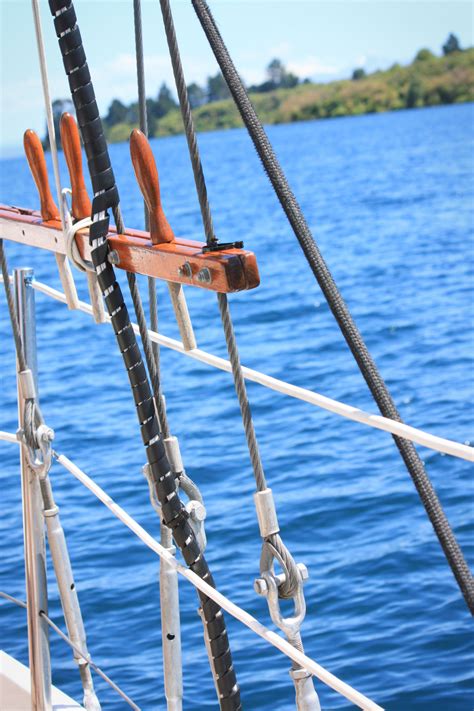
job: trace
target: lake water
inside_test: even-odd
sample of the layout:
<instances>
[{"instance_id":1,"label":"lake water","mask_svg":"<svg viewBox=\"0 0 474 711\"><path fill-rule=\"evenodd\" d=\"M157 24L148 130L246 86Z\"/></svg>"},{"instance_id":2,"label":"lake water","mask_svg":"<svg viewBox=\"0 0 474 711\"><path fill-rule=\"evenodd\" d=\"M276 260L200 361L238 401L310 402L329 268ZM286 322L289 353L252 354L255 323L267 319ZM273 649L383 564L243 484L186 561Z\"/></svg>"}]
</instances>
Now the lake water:
<instances>
[{"instance_id":1,"label":"lake water","mask_svg":"<svg viewBox=\"0 0 474 711\"><path fill-rule=\"evenodd\" d=\"M473 104L270 127L269 134L326 259L406 422L455 441L474 442L473 394ZM248 389L267 479L275 494L283 538L297 560L306 563L311 574L305 589L308 610L302 633L307 654L389 710L467 711L472 708L472 622L417 495L390 436L249 383ZM199 137L217 233L222 240L242 239L257 255L262 280L259 289L230 297L243 364L373 412L376 408L287 224L244 130L208 133ZM155 536L160 530L141 471L144 455L127 380L110 325L95 326L91 319L37 293L40 396L45 417L56 433L55 449L68 455ZM164 709L157 559L73 478L56 465L50 474L66 533L93 659L145 710ZM163 348L161 355L163 384L172 430L179 437L186 469L201 488L207 507L207 556L219 589L270 626L266 602L252 591L259 563L260 542L252 497L253 480L231 377ZM229 634L244 707L252 711L292 709L293 691L287 659L227 615ZM163 204L177 235L202 239L199 212L183 136L152 141L161 177ZM16 446L0 442L2 493L0 590L24 598L20 485ZM464 461L420 448L420 452L468 560L473 564L472 468ZM180 582L185 709L217 708L193 589L185 580ZM214 294L188 287L187 296L199 346L221 356L227 355ZM3 294L0 298L1 372L0 429L16 430L14 354ZM144 215L126 144L110 147L126 224L141 228ZM37 196L24 157L1 163L1 202L38 207ZM1 648L27 662L27 636L24 610L0 603ZM59 287L53 255L7 242L10 267L33 266L38 279ZM67 647L52 634L53 682L80 700L80 684ZM166 335L178 337L165 285L159 284L160 327ZM125 705L99 678L96 687L106 711L125 709ZM317 683L324 709L350 708L343 698ZM61 621L57 590L50 568L50 615ZM87 297L83 277L78 275L80 294Z\"/></svg>"}]
</instances>

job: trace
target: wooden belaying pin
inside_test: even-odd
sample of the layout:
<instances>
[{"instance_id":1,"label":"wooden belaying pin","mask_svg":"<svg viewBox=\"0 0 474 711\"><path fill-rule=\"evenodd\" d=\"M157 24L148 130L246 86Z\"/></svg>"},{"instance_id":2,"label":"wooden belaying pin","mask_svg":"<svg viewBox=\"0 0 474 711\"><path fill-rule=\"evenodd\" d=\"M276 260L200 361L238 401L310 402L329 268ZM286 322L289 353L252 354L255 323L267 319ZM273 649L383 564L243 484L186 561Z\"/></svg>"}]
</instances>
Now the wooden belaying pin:
<instances>
[{"instance_id":1,"label":"wooden belaying pin","mask_svg":"<svg viewBox=\"0 0 474 711\"><path fill-rule=\"evenodd\" d=\"M60 127L61 141L70 177L72 197L72 214L77 221L91 216L91 204L84 181L81 145L79 131L74 117L69 113L64 113L61 118Z\"/></svg>"},{"instance_id":2,"label":"wooden belaying pin","mask_svg":"<svg viewBox=\"0 0 474 711\"><path fill-rule=\"evenodd\" d=\"M150 219L150 237L153 244L174 242L175 237L162 208L158 173L153 153L146 137L140 130L134 129L130 137L130 153L137 180L149 211Z\"/></svg>"},{"instance_id":3,"label":"wooden belaying pin","mask_svg":"<svg viewBox=\"0 0 474 711\"><path fill-rule=\"evenodd\" d=\"M51 193L50 188L44 151L40 140L38 136L32 129L27 129L24 134L24 149L31 172L37 187L40 199L40 211L44 221L56 220L60 221L60 215Z\"/></svg>"}]
</instances>

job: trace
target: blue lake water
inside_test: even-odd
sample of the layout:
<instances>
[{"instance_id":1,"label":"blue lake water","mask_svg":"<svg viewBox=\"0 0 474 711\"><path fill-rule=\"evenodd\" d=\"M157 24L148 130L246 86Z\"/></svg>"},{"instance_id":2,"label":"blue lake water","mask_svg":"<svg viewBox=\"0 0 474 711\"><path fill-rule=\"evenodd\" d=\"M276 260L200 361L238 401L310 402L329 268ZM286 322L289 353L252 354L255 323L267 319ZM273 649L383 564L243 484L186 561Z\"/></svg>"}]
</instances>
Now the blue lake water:
<instances>
[{"instance_id":1,"label":"blue lake water","mask_svg":"<svg viewBox=\"0 0 474 711\"><path fill-rule=\"evenodd\" d=\"M322 251L406 422L457 441L474 442L473 393L473 104L270 127L270 137ZM307 564L311 576L306 585L307 617L302 631L307 654L389 710L467 711L473 707L472 622L417 495L390 436L249 383L248 389L267 479L275 494L283 537L296 559ZM207 133L199 138L217 233L222 240L242 239L258 258L262 286L230 298L243 364L370 411L377 410L274 196L245 131ZM44 416L56 433L55 449L68 455L155 536L160 530L141 470L145 458L126 377L110 325L95 326L91 319L37 293L40 394ZM157 559L71 476L56 465L50 474L66 533L93 659L145 710L164 709ZM219 589L270 626L266 602L252 591L261 549L252 496L254 486L231 376L164 349L161 354L163 383L172 430L180 439L186 470L200 485L207 507L207 556ZM227 616L230 639L245 709L281 711L292 708L293 692L286 658ZM178 236L203 238L184 138L177 137L152 141L160 172L163 202L170 222ZM2 493L0 590L24 598L20 485L16 446L0 442ZM419 450L468 560L474 564L472 467L466 462L423 448ZM185 709L217 708L193 589L181 580ZM3 294L0 298L0 429L16 430L14 352ZM226 353L215 295L188 287L187 296L199 346L225 357ZM126 145L113 145L110 151L120 190L126 225L143 226L142 204ZM34 207L39 203L24 157L1 162L1 202ZM27 635L24 610L0 603L0 646L26 663ZM32 266L38 279L60 287L53 256L7 242L10 267ZM80 682L66 646L52 635L53 682L80 700ZM166 335L178 337L165 285L159 284L160 327ZM317 684L324 709L349 709L345 699ZM99 678L97 690L107 711L126 707ZM49 566L50 616L62 620L57 589ZM80 294L86 298L84 279L78 275Z\"/></svg>"}]
</instances>

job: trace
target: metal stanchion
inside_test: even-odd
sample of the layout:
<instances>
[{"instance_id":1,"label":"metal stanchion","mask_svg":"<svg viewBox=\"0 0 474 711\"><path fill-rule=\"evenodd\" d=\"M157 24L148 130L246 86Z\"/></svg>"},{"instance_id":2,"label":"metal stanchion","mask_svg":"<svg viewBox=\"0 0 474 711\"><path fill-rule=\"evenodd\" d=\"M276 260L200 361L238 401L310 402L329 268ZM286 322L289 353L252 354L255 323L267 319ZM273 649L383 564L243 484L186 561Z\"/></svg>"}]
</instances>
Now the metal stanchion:
<instances>
[{"instance_id":1,"label":"metal stanchion","mask_svg":"<svg viewBox=\"0 0 474 711\"><path fill-rule=\"evenodd\" d=\"M51 674L48 627L44 618L39 615L41 611L48 612L47 593L45 536L40 487L38 479L29 465L29 459L26 445L22 443L20 456L24 541L29 657L31 680L31 711L51 711ZM14 271L14 283L16 307L26 361L33 374L35 384L37 388L36 329L34 291L31 287L33 269L19 269ZM18 392L19 424L22 428L25 399L20 387L20 378L18 375Z\"/></svg>"}]
</instances>

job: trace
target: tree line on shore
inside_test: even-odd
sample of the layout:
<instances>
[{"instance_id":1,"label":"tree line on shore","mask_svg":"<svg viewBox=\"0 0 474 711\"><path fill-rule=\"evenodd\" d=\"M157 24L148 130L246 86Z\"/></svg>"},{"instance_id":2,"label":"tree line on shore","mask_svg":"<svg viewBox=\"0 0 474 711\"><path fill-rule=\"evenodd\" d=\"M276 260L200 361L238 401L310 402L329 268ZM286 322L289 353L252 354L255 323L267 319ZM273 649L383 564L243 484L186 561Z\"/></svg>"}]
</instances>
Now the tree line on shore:
<instances>
[{"instance_id":1,"label":"tree line on shore","mask_svg":"<svg viewBox=\"0 0 474 711\"><path fill-rule=\"evenodd\" d=\"M216 75L208 77L205 86L201 86L195 81L187 86L189 100L192 110L197 109L207 104L229 99L231 95L222 73L217 71ZM249 93L265 93L282 88L292 88L301 83L309 83L309 78L302 81L293 73L288 71L280 59L274 58L266 68L266 80L262 83L248 87ZM156 135L159 121L171 111L178 109L178 104L170 88L163 82L159 89L156 99L147 98L147 107L148 129L150 137ZM118 124L138 124L139 110L138 101L127 105L118 99L114 99L110 105L104 120L105 125L109 129Z\"/></svg>"},{"instance_id":2,"label":"tree line on shore","mask_svg":"<svg viewBox=\"0 0 474 711\"><path fill-rule=\"evenodd\" d=\"M368 73L361 66L354 69L350 80L341 80L317 85L307 78L302 79L287 69L280 59L274 58L266 67L266 78L262 83L249 86L248 90L266 122L273 123L373 112L395 109L472 100L473 62L473 50L463 50L456 35L450 34L442 47L442 58L438 57L425 48L419 50L411 64L406 67L395 64L388 70ZM198 130L233 127L242 124L230 98L230 92L222 75L219 71L216 75L208 77L204 87L195 82L188 85L188 94ZM149 137L182 133L179 106L171 89L163 81L155 98L146 99ZM103 120L109 140L116 142L127 139L131 129L139 123L138 101L127 104L118 99L113 99ZM73 111L72 101L59 99L53 102L53 111L56 125L64 111ZM443 62L443 58L454 59L456 66L451 63ZM44 140L45 147L50 147L47 135ZM55 135L60 138L58 129Z\"/></svg>"}]
</instances>

